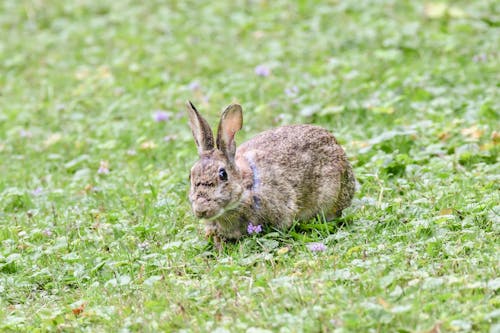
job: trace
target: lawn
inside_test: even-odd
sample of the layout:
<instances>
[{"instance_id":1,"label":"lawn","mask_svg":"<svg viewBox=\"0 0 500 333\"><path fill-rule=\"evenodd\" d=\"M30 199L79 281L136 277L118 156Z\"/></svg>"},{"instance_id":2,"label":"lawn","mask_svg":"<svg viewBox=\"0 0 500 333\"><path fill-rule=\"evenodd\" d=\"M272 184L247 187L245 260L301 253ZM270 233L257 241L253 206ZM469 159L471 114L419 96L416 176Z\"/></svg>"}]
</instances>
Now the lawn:
<instances>
[{"instance_id":1,"label":"lawn","mask_svg":"<svg viewBox=\"0 0 500 333\"><path fill-rule=\"evenodd\" d=\"M439 2L380 0L338 1L119 1L5 0L0 3L0 289L0 331L5 332L209 332L500 332L500 4L495 0ZM318 219L295 224L290 231L269 230L217 249L204 237L203 226L192 216L187 198L189 169L198 157L183 104L191 99L214 127L223 108L233 101L243 104L245 125L235 140L241 142L264 130L284 124L315 123L331 130L343 145L353 165L359 185L353 204L334 224ZM318 242L324 245L312 249L309 244Z\"/></svg>"}]
</instances>

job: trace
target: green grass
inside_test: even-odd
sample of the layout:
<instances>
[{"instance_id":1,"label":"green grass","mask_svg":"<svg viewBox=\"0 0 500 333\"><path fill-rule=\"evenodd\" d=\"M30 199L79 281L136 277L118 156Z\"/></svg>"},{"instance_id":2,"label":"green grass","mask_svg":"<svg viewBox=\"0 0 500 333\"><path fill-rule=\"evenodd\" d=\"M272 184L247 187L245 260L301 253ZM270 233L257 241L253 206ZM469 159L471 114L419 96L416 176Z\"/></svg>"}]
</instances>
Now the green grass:
<instances>
[{"instance_id":1,"label":"green grass","mask_svg":"<svg viewBox=\"0 0 500 333\"><path fill-rule=\"evenodd\" d=\"M499 4L494 0L439 2L399 1L105 1L4 1L0 2L0 296L0 331L137 332L170 331L217 332L423 332L433 328L445 332L499 332L500 328L500 191ZM203 227L191 215L187 198L189 169L197 157L183 103L190 98L214 125L224 106L236 100L243 105L245 126L237 138L238 143L272 126L293 123L315 123L330 129L342 142L352 162L360 185L354 204L339 222L330 225L319 220L299 224L289 231L249 237L217 251L203 236ZM156 110L166 110L171 116L167 122L155 122L152 116ZM306 247L309 242L323 242L328 250L313 253ZM270 76L257 76L254 69L261 64L270 69ZM98 173L101 161L108 163L110 173Z\"/></svg>"}]
</instances>

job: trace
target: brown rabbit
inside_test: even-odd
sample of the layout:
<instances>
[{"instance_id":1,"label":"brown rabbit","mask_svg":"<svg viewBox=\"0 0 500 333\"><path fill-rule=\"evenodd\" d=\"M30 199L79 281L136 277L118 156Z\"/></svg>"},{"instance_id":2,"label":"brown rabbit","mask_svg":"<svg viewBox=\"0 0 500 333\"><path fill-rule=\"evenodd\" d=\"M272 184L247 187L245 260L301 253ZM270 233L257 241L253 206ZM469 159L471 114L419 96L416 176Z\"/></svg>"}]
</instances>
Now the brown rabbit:
<instances>
[{"instance_id":1,"label":"brown rabbit","mask_svg":"<svg viewBox=\"0 0 500 333\"><path fill-rule=\"evenodd\" d=\"M355 179L352 168L343 150L333 135L323 128L311 125L293 125L280 127L263 132L243 144L237 150L234 138L236 132L242 128L242 107L237 104L230 104L222 114L215 144L213 134L208 123L199 113L192 103L188 102L187 107L191 129L197 146L200 159L193 166L190 173L191 187L189 197L194 214L206 222L206 236L214 236L217 241L221 239L237 239L246 234L249 225L268 225L281 229L290 228L294 219L305 220L312 218L323 212L328 220L341 216L342 210L350 205L355 191Z\"/></svg>"}]
</instances>

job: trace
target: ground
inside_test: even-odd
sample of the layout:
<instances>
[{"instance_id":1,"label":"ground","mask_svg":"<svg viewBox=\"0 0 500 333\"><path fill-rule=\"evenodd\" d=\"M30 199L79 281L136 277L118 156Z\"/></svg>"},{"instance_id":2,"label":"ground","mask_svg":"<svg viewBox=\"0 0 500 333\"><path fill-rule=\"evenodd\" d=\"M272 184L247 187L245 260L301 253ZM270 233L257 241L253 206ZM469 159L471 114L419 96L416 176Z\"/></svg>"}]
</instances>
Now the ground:
<instances>
[{"instance_id":1,"label":"ground","mask_svg":"<svg viewBox=\"0 0 500 333\"><path fill-rule=\"evenodd\" d=\"M22 1L6 0L0 6L0 331L137 332L177 331L258 332L499 332L500 190L499 3L492 1L271 1ZM236 139L239 143L262 131L281 124L314 123L330 129L344 146L360 184L353 204L336 223L325 223L322 218L297 224L288 232L266 230L218 250L203 236L203 228L191 214L187 198L189 169L196 159L196 149L188 127L184 104L189 98L214 126L222 109L232 101L243 104L245 126Z\"/></svg>"}]
</instances>

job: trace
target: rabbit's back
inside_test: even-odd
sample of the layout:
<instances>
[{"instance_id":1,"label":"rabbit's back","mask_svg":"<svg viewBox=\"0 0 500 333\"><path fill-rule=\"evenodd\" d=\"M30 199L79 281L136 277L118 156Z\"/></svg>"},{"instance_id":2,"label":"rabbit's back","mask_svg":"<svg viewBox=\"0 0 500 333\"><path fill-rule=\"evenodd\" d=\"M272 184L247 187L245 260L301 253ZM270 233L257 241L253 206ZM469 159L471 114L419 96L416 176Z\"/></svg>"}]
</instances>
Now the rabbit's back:
<instances>
[{"instance_id":1,"label":"rabbit's back","mask_svg":"<svg viewBox=\"0 0 500 333\"><path fill-rule=\"evenodd\" d=\"M263 132L241 145L236 152L237 158L244 158L253 170L255 196L264 205L270 215L276 212L276 219L280 219L285 215L293 215L291 218L308 219L322 212L329 218L333 218L351 203L355 182L352 170L344 151L332 134L323 128L311 125L291 125L277 128Z\"/></svg>"}]
</instances>

